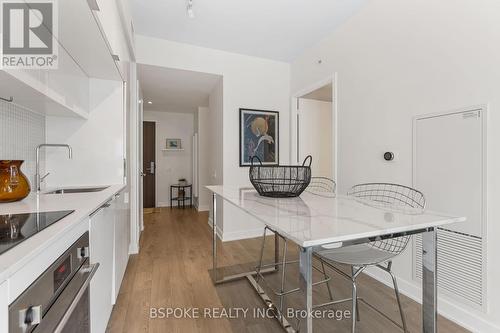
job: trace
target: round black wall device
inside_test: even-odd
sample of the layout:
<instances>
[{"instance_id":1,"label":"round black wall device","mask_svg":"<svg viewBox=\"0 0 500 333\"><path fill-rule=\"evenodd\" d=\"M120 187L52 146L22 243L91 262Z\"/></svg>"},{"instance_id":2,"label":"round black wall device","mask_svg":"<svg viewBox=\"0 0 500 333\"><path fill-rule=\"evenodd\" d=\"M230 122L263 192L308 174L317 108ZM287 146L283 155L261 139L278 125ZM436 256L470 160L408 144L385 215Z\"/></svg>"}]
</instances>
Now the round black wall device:
<instances>
[{"instance_id":1,"label":"round black wall device","mask_svg":"<svg viewBox=\"0 0 500 333\"><path fill-rule=\"evenodd\" d=\"M384 158L384 160L388 161L392 161L394 158L394 153L392 152L385 152L383 156Z\"/></svg>"}]
</instances>

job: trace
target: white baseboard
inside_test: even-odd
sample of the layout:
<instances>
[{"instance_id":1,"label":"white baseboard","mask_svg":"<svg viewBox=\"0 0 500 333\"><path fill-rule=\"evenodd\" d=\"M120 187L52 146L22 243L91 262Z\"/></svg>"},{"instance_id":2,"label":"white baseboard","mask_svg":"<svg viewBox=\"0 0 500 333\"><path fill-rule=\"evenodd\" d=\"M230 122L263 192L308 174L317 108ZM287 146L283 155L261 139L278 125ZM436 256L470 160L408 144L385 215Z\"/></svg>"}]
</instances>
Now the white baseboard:
<instances>
[{"instance_id":1,"label":"white baseboard","mask_svg":"<svg viewBox=\"0 0 500 333\"><path fill-rule=\"evenodd\" d=\"M198 212L207 211L211 210L210 209L210 206L208 205L199 205L197 208Z\"/></svg>"},{"instance_id":2,"label":"white baseboard","mask_svg":"<svg viewBox=\"0 0 500 333\"><path fill-rule=\"evenodd\" d=\"M223 236L222 239L224 242L227 241L232 241L246 239L260 237L263 235L263 228L259 228L257 229L245 230L229 232L223 232Z\"/></svg>"},{"instance_id":3,"label":"white baseboard","mask_svg":"<svg viewBox=\"0 0 500 333\"><path fill-rule=\"evenodd\" d=\"M444 317L473 332L482 332L487 333L500 332L500 327L480 316L475 314L469 309L464 306L460 306L457 302L440 295L438 303L438 313ZM401 278L397 277L398 286L401 293L421 304L422 298L422 291L420 286L415 282L405 280ZM374 268L370 268L364 271L367 275L392 288L392 280L388 274L379 269Z\"/></svg>"},{"instance_id":4,"label":"white baseboard","mask_svg":"<svg viewBox=\"0 0 500 333\"><path fill-rule=\"evenodd\" d=\"M245 239L254 238L262 236L263 232L263 228L254 229L237 231L229 232L225 232L218 227L217 228L217 234L218 236L223 242L240 240ZM209 217L208 222L208 223L211 229L213 225L213 222L211 217Z\"/></svg>"},{"instance_id":5,"label":"white baseboard","mask_svg":"<svg viewBox=\"0 0 500 333\"><path fill-rule=\"evenodd\" d=\"M130 244L129 247L129 255L138 254L139 252L139 247L135 244Z\"/></svg>"},{"instance_id":6,"label":"white baseboard","mask_svg":"<svg viewBox=\"0 0 500 333\"><path fill-rule=\"evenodd\" d=\"M157 202L156 205L157 208L162 207L170 207L170 202ZM174 201L174 207L178 207L177 206ZM193 202L193 207L197 207L194 204ZM186 208L188 206L187 202L186 204ZM208 208L205 210L209 210ZM199 208L198 211L200 211Z\"/></svg>"},{"instance_id":7,"label":"white baseboard","mask_svg":"<svg viewBox=\"0 0 500 333\"><path fill-rule=\"evenodd\" d=\"M219 226L217 226L217 236L221 239L223 240L223 233ZM209 225L212 230L213 228L213 221L211 217L209 217L208 220L208 225Z\"/></svg>"}]
</instances>

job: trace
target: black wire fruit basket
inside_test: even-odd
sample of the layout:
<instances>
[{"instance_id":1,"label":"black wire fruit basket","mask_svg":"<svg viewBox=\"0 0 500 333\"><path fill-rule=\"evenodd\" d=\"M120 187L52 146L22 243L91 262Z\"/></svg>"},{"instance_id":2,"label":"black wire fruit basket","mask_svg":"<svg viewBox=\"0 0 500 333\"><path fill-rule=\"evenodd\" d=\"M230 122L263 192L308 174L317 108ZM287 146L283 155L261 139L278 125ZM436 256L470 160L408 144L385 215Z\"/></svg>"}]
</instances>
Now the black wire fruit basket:
<instances>
[{"instance_id":1,"label":"black wire fruit basket","mask_svg":"<svg viewBox=\"0 0 500 333\"><path fill-rule=\"evenodd\" d=\"M251 157L251 165L249 171L249 177L252 184L259 194L263 196L279 198L296 197L300 195L307 187L311 180L311 170L312 156L308 155L304 160L301 166L269 166L263 165L261 160L256 156ZM253 164L256 159L259 164Z\"/></svg>"}]
</instances>

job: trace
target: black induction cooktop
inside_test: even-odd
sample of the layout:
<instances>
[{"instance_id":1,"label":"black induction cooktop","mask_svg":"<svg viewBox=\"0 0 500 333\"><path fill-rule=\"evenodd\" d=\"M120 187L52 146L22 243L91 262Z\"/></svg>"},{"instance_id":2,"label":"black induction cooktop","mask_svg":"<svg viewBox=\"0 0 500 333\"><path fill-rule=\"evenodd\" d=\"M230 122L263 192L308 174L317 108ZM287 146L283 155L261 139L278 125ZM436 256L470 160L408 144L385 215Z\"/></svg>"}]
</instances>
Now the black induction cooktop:
<instances>
[{"instance_id":1,"label":"black induction cooktop","mask_svg":"<svg viewBox=\"0 0 500 333\"><path fill-rule=\"evenodd\" d=\"M0 255L37 233L74 212L72 209L67 211L42 212L36 213L28 213L18 214L0 215Z\"/></svg>"}]
</instances>

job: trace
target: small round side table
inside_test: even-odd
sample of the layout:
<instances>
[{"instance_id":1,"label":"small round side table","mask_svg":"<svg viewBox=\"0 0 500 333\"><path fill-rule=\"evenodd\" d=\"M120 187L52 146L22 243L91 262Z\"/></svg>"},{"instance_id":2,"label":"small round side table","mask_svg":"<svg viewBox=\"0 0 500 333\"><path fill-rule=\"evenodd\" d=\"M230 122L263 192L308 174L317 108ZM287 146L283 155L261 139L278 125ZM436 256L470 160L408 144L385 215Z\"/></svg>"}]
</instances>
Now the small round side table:
<instances>
[{"instance_id":1,"label":"small round side table","mask_svg":"<svg viewBox=\"0 0 500 333\"><path fill-rule=\"evenodd\" d=\"M176 201L177 203L177 207L180 208L185 208L186 206L186 201L190 201L188 207L192 207L192 184L189 184L185 183L187 184L174 184L170 185L170 205L171 209L173 206L173 202ZM176 189L176 197L174 197L174 189Z\"/></svg>"}]
</instances>

